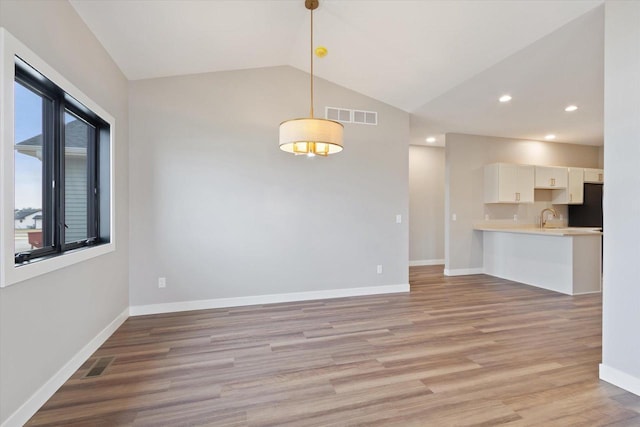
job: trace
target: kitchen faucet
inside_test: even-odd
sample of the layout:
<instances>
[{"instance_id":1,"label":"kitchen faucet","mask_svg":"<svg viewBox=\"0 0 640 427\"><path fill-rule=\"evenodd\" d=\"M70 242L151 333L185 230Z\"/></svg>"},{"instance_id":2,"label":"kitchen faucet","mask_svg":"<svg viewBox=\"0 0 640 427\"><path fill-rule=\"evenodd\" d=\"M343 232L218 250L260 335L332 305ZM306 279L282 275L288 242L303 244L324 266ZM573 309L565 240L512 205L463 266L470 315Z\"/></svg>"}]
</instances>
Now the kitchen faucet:
<instances>
[{"instance_id":1,"label":"kitchen faucet","mask_svg":"<svg viewBox=\"0 0 640 427\"><path fill-rule=\"evenodd\" d=\"M540 220L539 224L540 228L544 228L546 221L544 217L545 212L547 212L548 211L552 213L553 217L557 217L557 214L555 210L551 208L546 208L542 210L540 216Z\"/></svg>"}]
</instances>

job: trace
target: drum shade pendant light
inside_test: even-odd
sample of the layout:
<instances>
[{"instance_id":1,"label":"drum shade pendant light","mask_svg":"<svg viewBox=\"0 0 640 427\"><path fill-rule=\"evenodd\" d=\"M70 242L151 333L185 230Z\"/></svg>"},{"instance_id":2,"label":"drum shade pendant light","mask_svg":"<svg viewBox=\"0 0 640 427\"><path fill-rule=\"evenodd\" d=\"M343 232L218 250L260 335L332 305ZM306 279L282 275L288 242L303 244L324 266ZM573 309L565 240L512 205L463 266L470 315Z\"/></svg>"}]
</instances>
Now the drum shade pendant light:
<instances>
[{"instance_id":1,"label":"drum shade pendant light","mask_svg":"<svg viewBox=\"0 0 640 427\"><path fill-rule=\"evenodd\" d=\"M305 6L310 12L311 19L310 56L310 117L287 120L280 124L279 133L279 144L281 150L295 155L320 156L326 156L340 152L343 148L343 125L336 121L314 118L314 87L313 64L313 12L319 5L319 0L305 0Z\"/></svg>"}]
</instances>

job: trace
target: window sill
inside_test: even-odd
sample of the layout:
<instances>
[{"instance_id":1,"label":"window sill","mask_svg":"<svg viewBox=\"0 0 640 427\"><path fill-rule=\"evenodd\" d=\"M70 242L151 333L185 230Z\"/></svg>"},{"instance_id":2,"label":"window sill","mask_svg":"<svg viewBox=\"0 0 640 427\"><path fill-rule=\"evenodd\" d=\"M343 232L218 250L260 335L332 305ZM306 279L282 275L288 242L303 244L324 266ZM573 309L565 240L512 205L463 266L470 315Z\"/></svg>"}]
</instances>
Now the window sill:
<instances>
[{"instance_id":1,"label":"window sill","mask_svg":"<svg viewBox=\"0 0 640 427\"><path fill-rule=\"evenodd\" d=\"M80 249L57 256L39 260L26 264L15 266L13 263L9 265L2 264L0 274L0 287L5 287L33 278L100 256L115 251L115 244L112 242L96 246Z\"/></svg>"}]
</instances>

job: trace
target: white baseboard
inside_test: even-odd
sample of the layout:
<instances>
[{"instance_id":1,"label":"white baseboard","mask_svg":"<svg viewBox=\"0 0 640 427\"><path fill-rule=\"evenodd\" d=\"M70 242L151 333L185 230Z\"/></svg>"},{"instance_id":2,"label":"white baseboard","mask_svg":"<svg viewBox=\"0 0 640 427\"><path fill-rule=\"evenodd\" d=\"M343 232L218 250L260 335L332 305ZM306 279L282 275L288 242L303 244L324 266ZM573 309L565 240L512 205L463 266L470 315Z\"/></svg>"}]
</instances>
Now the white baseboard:
<instances>
[{"instance_id":1,"label":"white baseboard","mask_svg":"<svg viewBox=\"0 0 640 427\"><path fill-rule=\"evenodd\" d=\"M582 295L595 294L600 293L603 291L599 290L597 291L579 292L571 294L573 296Z\"/></svg>"},{"instance_id":2,"label":"white baseboard","mask_svg":"<svg viewBox=\"0 0 640 427\"><path fill-rule=\"evenodd\" d=\"M129 312L131 316L176 312L207 309L244 306L301 301L371 295L394 293L410 292L410 284L400 284L398 285L392 285L328 290L254 296L213 299L154 304L147 305L131 306Z\"/></svg>"},{"instance_id":3,"label":"white baseboard","mask_svg":"<svg viewBox=\"0 0 640 427\"><path fill-rule=\"evenodd\" d=\"M439 265L443 265L444 263L444 259L428 259L426 260L410 260L409 262L409 266L426 266Z\"/></svg>"},{"instance_id":4,"label":"white baseboard","mask_svg":"<svg viewBox=\"0 0 640 427\"><path fill-rule=\"evenodd\" d=\"M477 268L455 269L446 269L445 267L444 271L444 275L447 276L458 276L469 275L484 274L484 268Z\"/></svg>"},{"instance_id":5,"label":"white baseboard","mask_svg":"<svg viewBox=\"0 0 640 427\"><path fill-rule=\"evenodd\" d=\"M129 316L129 309L127 308L120 314L96 336L76 354L56 373L25 402L12 414L4 421L0 427L16 427L23 426L46 402L82 365L124 322Z\"/></svg>"},{"instance_id":6,"label":"white baseboard","mask_svg":"<svg viewBox=\"0 0 640 427\"><path fill-rule=\"evenodd\" d=\"M619 370L603 364L599 364L599 377L600 379L639 396L640 396L640 378L628 374Z\"/></svg>"}]
</instances>

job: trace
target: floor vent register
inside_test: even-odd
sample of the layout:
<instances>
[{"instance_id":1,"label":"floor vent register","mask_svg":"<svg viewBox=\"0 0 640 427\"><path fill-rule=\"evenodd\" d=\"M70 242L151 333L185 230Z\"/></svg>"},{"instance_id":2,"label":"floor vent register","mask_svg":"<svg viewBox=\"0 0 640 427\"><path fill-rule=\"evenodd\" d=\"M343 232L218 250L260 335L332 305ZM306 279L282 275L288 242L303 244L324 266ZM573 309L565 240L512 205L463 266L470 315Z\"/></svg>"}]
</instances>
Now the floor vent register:
<instances>
[{"instance_id":1,"label":"floor vent register","mask_svg":"<svg viewBox=\"0 0 640 427\"><path fill-rule=\"evenodd\" d=\"M84 378L89 378L101 376L109 365L115 360L115 357L102 357L97 360L92 366L87 373Z\"/></svg>"}]
</instances>

